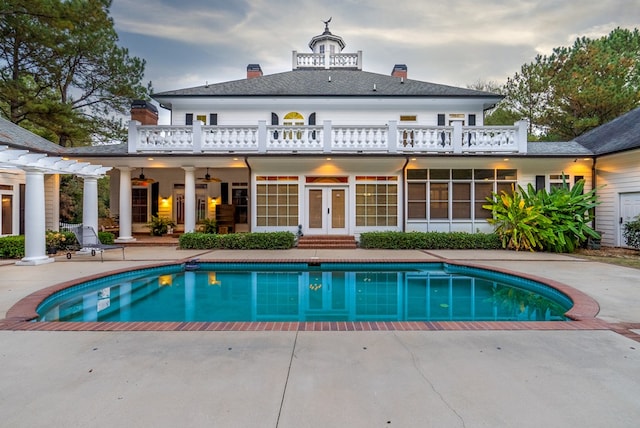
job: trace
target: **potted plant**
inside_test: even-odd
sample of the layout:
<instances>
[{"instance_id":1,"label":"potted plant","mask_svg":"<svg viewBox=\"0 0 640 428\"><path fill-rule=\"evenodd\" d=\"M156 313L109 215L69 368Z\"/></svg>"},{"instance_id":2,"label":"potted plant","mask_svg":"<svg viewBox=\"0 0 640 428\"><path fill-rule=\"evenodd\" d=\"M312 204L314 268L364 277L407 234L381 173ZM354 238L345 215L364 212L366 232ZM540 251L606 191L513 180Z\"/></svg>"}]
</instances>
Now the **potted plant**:
<instances>
[{"instance_id":1,"label":"potted plant","mask_svg":"<svg viewBox=\"0 0 640 428\"><path fill-rule=\"evenodd\" d=\"M146 227L150 228L150 232L151 236L161 236L167 233L170 228L174 228L176 225L174 221L168 217L152 216L150 221L146 224Z\"/></svg>"},{"instance_id":2,"label":"potted plant","mask_svg":"<svg viewBox=\"0 0 640 428\"><path fill-rule=\"evenodd\" d=\"M50 231L46 231L46 244L47 254L56 254L57 250L60 249L63 244L66 240L66 235L60 232Z\"/></svg>"},{"instance_id":3,"label":"potted plant","mask_svg":"<svg viewBox=\"0 0 640 428\"><path fill-rule=\"evenodd\" d=\"M204 218L199 221L200 225L200 230L204 233L209 234L213 234L217 233L217 222L215 218Z\"/></svg>"}]
</instances>

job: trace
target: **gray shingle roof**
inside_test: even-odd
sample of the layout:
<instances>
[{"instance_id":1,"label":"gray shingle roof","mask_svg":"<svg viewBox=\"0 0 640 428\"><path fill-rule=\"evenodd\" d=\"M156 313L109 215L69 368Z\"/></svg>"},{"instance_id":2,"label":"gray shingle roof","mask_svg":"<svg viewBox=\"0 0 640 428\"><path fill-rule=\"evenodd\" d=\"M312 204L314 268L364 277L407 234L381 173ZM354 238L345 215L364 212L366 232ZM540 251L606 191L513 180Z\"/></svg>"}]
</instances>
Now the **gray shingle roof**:
<instances>
[{"instance_id":1,"label":"gray shingle roof","mask_svg":"<svg viewBox=\"0 0 640 428\"><path fill-rule=\"evenodd\" d=\"M292 71L258 77L163 92L153 94L153 98L160 100L164 98L199 96L225 97L284 96L362 96L381 97L391 96L396 97L471 97L494 98L496 102L503 98L498 94L408 79L404 79L404 83L397 77L358 70L332 69L297 69Z\"/></svg>"},{"instance_id":2,"label":"gray shingle roof","mask_svg":"<svg viewBox=\"0 0 640 428\"><path fill-rule=\"evenodd\" d=\"M76 155L120 155L124 156L128 155L128 143L121 143L119 144L107 144L103 145L87 146L68 148L67 151Z\"/></svg>"},{"instance_id":3,"label":"gray shingle roof","mask_svg":"<svg viewBox=\"0 0 640 428\"><path fill-rule=\"evenodd\" d=\"M529 142L527 146L527 155L540 156L592 156L594 153L587 148L574 141L564 142L542 142Z\"/></svg>"},{"instance_id":4,"label":"gray shingle roof","mask_svg":"<svg viewBox=\"0 0 640 428\"><path fill-rule=\"evenodd\" d=\"M629 112L576 138L575 141L599 155L620 152L640 148L640 107Z\"/></svg>"},{"instance_id":5,"label":"gray shingle roof","mask_svg":"<svg viewBox=\"0 0 640 428\"><path fill-rule=\"evenodd\" d=\"M6 145L12 148L27 150L34 152L38 152L50 154L55 154L59 155L65 152L64 148L29 131L5 119L0 117L0 145Z\"/></svg>"}]
</instances>

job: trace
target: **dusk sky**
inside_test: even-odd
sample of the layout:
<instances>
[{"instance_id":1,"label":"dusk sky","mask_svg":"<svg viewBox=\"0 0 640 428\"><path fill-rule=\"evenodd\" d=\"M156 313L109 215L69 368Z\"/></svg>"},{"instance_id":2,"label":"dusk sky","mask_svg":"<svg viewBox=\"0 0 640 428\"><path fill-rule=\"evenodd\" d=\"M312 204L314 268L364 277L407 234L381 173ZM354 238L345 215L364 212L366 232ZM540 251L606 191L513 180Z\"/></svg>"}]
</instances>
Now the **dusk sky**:
<instances>
[{"instance_id":1,"label":"dusk sky","mask_svg":"<svg viewBox=\"0 0 640 428\"><path fill-rule=\"evenodd\" d=\"M554 47L571 45L577 37L602 37L617 27L640 28L640 0L454 0L446 1L410 0L400 1L378 0L238 0L113 0L111 14L122 45L129 48L130 54L147 60L145 80L152 81L154 92L184 88L245 78L247 63L259 63L265 75L292 70L291 51L310 52L308 41L324 31L323 21L331 18L330 31L343 38L346 44L345 52L363 51L363 70L389 75L395 64L407 64L408 78L463 87L480 80L503 83L526 63L532 62L537 54L549 54ZM161 112L160 123L168 124L168 114Z\"/></svg>"}]
</instances>

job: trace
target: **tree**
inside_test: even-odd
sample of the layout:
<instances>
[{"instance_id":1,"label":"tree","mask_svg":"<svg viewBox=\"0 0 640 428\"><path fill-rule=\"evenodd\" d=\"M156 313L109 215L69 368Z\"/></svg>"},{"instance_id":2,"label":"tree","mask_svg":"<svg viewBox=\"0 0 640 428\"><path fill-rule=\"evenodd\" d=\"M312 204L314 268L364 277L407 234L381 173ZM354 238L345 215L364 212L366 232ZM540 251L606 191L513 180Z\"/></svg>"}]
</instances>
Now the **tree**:
<instances>
[{"instance_id":1,"label":"tree","mask_svg":"<svg viewBox=\"0 0 640 428\"><path fill-rule=\"evenodd\" d=\"M583 37L576 40L572 47L556 48L547 61L547 72L552 85L551 98L543 119L547 127L562 137L572 139L593 128L610 121L640 105L640 34L637 29L633 31L617 28L606 37L594 40Z\"/></svg>"},{"instance_id":2,"label":"tree","mask_svg":"<svg viewBox=\"0 0 640 428\"><path fill-rule=\"evenodd\" d=\"M537 56L533 62L523 65L520 71L506 81L504 88L505 100L500 104L504 109L528 120L530 135L539 135L544 139L572 139L631 110L640 104L640 34L638 29L630 30L617 28L606 36L595 40L584 37L577 39L571 47L558 47L548 56Z\"/></svg>"},{"instance_id":3,"label":"tree","mask_svg":"<svg viewBox=\"0 0 640 428\"><path fill-rule=\"evenodd\" d=\"M532 136L545 133L547 130L543 121L544 112L547 105L549 87L549 83L544 64L544 57L538 55L533 63L523 65L519 73L508 79L503 89L506 96L503 105L504 110L510 112L520 119L526 119L528 122L528 135Z\"/></svg>"},{"instance_id":4,"label":"tree","mask_svg":"<svg viewBox=\"0 0 640 428\"><path fill-rule=\"evenodd\" d=\"M0 5L0 34L2 38L0 49L0 112L11 121L64 146L75 146L98 142L125 141L126 130L121 118L126 115L132 99L146 99L151 88L141 85L145 64L144 60L129 56L128 49L118 46L118 38L109 14L110 0L4 0Z\"/></svg>"},{"instance_id":5,"label":"tree","mask_svg":"<svg viewBox=\"0 0 640 428\"><path fill-rule=\"evenodd\" d=\"M498 126L503 125L512 125L521 118L517 113L507 109L504 106L504 102L500 101L494 108L485 111L484 124L489 126L494 125ZM504 86L495 81L479 79L475 82L467 85L467 88L475 90L497 94L504 94Z\"/></svg>"}]
</instances>

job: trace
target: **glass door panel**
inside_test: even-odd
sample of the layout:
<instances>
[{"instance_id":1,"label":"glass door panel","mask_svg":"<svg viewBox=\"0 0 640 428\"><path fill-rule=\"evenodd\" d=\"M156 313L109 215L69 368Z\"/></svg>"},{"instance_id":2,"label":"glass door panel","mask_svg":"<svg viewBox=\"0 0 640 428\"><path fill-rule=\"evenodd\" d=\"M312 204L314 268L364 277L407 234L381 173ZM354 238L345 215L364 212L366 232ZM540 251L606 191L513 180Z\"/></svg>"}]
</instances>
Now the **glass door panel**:
<instances>
[{"instance_id":1,"label":"glass door panel","mask_svg":"<svg viewBox=\"0 0 640 428\"><path fill-rule=\"evenodd\" d=\"M308 208L308 216L309 222L308 227L311 229L323 229L323 219L324 215L323 202L323 189L309 189Z\"/></svg>"},{"instance_id":2,"label":"glass door panel","mask_svg":"<svg viewBox=\"0 0 640 428\"><path fill-rule=\"evenodd\" d=\"M346 192L345 189L331 189L331 228L338 228L342 229L346 227L345 212L345 208L346 204L345 197Z\"/></svg>"}]
</instances>

